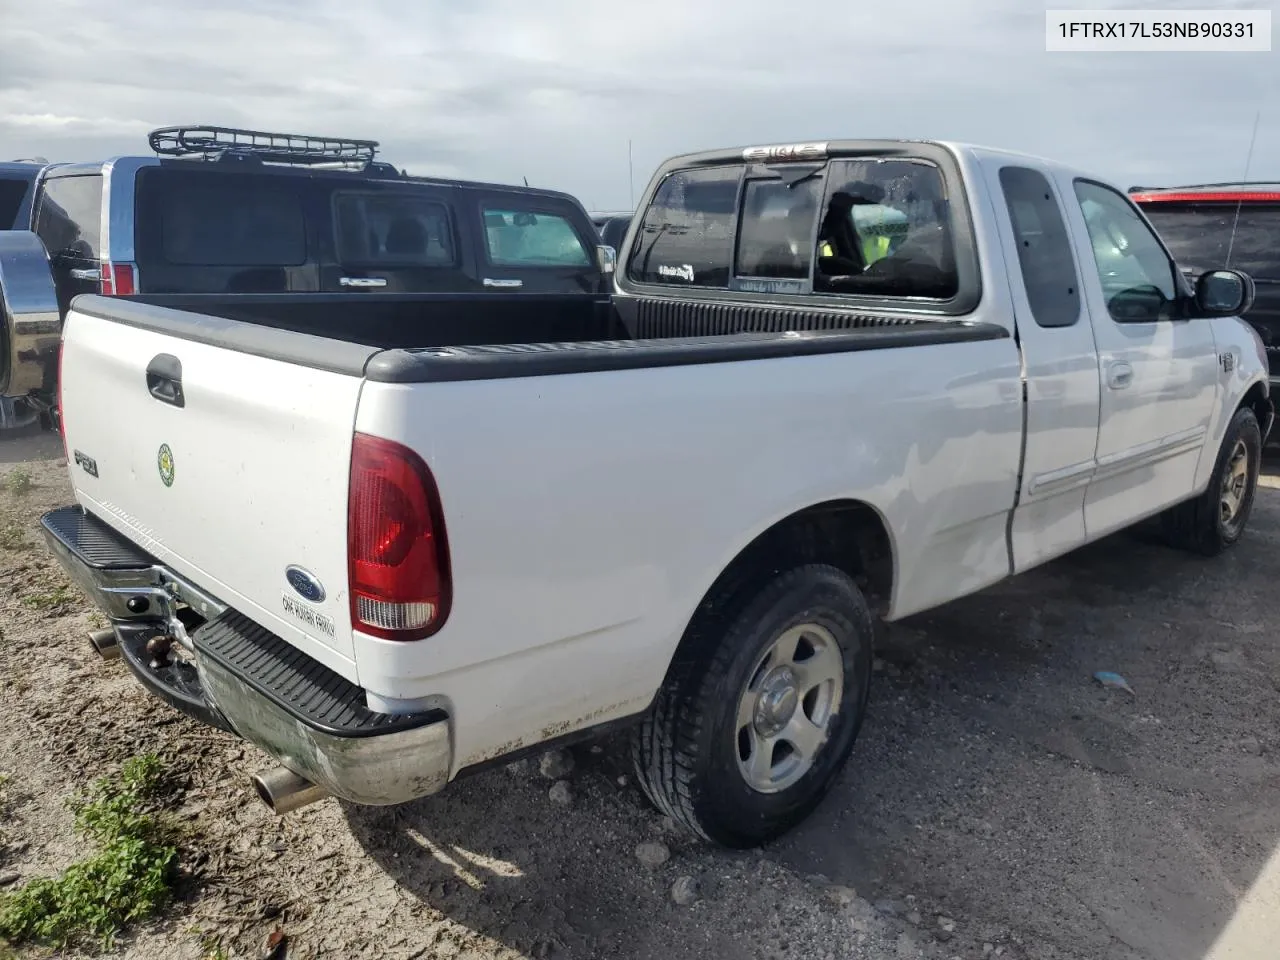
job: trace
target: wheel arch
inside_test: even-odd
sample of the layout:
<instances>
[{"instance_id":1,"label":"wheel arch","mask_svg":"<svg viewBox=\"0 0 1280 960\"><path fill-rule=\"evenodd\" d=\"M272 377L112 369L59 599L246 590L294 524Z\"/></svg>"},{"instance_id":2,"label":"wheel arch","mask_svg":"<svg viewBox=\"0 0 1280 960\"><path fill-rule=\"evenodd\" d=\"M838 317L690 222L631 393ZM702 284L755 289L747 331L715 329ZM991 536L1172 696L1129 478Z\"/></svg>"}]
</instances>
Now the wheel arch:
<instances>
[{"instance_id":1,"label":"wheel arch","mask_svg":"<svg viewBox=\"0 0 1280 960\"><path fill-rule=\"evenodd\" d=\"M680 660L693 640L693 627L699 620L732 606L744 594L761 589L770 579L787 569L807 563L826 563L847 573L862 589L874 614L882 615L890 608L897 579L895 546L891 528L880 511L870 504L859 499L843 498L823 501L795 511L771 523L740 548L703 593L685 625L672 662Z\"/></svg>"},{"instance_id":2,"label":"wheel arch","mask_svg":"<svg viewBox=\"0 0 1280 960\"><path fill-rule=\"evenodd\" d=\"M1257 418L1262 431L1263 443L1265 447L1274 418L1275 410L1273 401L1270 396L1269 382L1264 379L1258 379L1245 392L1236 408L1237 411L1247 407L1253 410Z\"/></svg>"}]
</instances>

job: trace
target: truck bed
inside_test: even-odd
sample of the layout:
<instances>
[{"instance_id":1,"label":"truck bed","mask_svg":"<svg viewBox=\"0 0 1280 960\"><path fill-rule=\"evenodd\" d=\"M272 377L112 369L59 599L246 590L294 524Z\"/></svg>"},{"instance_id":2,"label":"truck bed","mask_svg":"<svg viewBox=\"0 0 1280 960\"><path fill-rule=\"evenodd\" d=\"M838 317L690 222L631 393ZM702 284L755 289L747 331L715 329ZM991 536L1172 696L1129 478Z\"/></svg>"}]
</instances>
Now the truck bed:
<instances>
[{"instance_id":1,"label":"truck bed","mask_svg":"<svg viewBox=\"0 0 1280 960\"><path fill-rule=\"evenodd\" d=\"M502 294L349 296L322 294L248 295L157 295L107 299L89 296L78 298L74 309L86 314L243 353L386 382L398 383L485 379L724 362L1006 338L1009 332L997 324L942 319L904 313L895 315L660 299L506 293Z\"/></svg>"}]
</instances>

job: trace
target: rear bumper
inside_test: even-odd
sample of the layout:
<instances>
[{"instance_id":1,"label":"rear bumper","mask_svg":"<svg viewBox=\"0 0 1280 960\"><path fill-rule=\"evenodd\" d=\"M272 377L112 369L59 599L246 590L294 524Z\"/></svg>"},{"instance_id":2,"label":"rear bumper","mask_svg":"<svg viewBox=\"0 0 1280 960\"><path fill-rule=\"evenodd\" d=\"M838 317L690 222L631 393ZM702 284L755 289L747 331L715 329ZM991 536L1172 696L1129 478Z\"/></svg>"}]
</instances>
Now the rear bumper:
<instances>
[{"instance_id":1,"label":"rear bumper","mask_svg":"<svg viewBox=\"0 0 1280 960\"><path fill-rule=\"evenodd\" d=\"M72 578L111 619L125 663L144 686L176 708L202 722L231 731L259 746L290 770L340 797L359 804L391 805L435 793L446 785L452 764L450 719L439 709L410 715L379 714L367 709L364 691L168 569L90 514L74 506L49 512L40 521L48 546ZM148 641L157 637L173 638L172 654L159 663L146 651Z\"/></svg>"}]
</instances>

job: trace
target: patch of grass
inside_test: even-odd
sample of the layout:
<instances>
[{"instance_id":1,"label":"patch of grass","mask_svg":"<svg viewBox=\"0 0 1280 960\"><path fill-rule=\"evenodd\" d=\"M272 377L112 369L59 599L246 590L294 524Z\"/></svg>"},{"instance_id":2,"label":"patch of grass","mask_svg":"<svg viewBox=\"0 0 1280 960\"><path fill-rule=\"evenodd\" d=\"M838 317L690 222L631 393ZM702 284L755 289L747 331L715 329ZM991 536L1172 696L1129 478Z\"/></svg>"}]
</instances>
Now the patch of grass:
<instances>
[{"instance_id":1,"label":"patch of grass","mask_svg":"<svg viewBox=\"0 0 1280 960\"><path fill-rule=\"evenodd\" d=\"M203 956L202 960L230 960L230 955L220 938L212 934L207 934L201 938L200 944Z\"/></svg>"},{"instance_id":2,"label":"patch of grass","mask_svg":"<svg viewBox=\"0 0 1280 960\"><path fill-rule=\"evenodd\" d=\"M62 607L74 601L74 595L69 586L63 585L25 595L22 599L24 604L36 610L54 610Z\"/></svg>"},{"instance_id":3,"label":"patch of grass","mask_svg":"<svg viewBox=\"0 0 1280 960\"><path fill-rule=\"evenodd\" d=\"M7 473L3 481L5 489L14 496L23 496L34 486L31 472L24 467L19 466L12 469Z\"/></svg>"},{"instance_id":4,"label":"patch of grass","mask_svg":"<svg viewBox=\"0 0 1280 960\"><path fill-rule=\"evenodd\" d=\"M19 550L27 544L24 528L17 520L9 518L0 521L0 548L8 550Z\"/></svg>"},{"instance_id":5,"label":"patch of grass","mask_svg":"<svg viewBox=\"0 0 1280 960\"><path fill-rule=\"evenodd\" d=\"M97 847L96 852L64 869L58 876L32 879L13 892L0 897L0 936L13 945L29 942L49 943L61 948L74 943L95 941L104 949L110 949L118 933L131 924L156 915L172 898L178 856L174 829L160 808L164 771L161 760L148 753L126 760L118 774L96 780L84 795L70 802L77 832Z\"/></svg>"}]
</instances>

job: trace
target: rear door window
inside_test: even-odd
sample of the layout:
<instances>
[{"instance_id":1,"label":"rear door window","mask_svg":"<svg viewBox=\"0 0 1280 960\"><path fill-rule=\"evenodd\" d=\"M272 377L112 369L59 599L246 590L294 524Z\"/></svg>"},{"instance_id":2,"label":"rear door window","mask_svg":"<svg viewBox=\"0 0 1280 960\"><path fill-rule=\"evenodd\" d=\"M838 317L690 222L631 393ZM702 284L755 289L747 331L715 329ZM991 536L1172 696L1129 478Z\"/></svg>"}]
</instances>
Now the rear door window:
<instances>
[{"instance_id":1,"label":"rear door window","mask_svg":"<svg viewBox=\"0 0 1280 960\"><path fill-rule=\"evenodd\" d=\"M337 197L335 203L339 258L342 263L363 266L453 266L457 261L457 246L447 206L442 202L399 194L344 194Z\"/></svg>"},{"instance_id":2,"label":"rear door window","mask_svg":"<svg viewBox=\"0 0 1280 960\"><path fill-rule=\"evenodd\" d=\"M484 204L482 210L487 257L490 263L499 266L534 267L542 266L580 267L591 264L591 255L575 229L565 217L553 213L524 209L513 210Z\"/></svg>"},{"instance_id":3,"label":"rear door window","mask_svg":"<svg viewBox=\"0 0 1280 960\"><path fill-rule=\"evenodd\" d=\"M662 180L645 212L633 242L628 267L628 275L636 282L671 286L727 288L731 269L736 212L742 165L721 166L675 171Z\"/></svg>"},{"instance_id":4,"label":"rear door window","mask_svg":"<svg viewBox=\"0 0 1280 960\"><path fill-rule=\"evenodd\" d=\"M476 291L479 285L474 278L474 255L461 243L456 190L438 185L382 183L351 186L345 183L333 194L329 205L336 258L327 258L320 268L321 290L335 292L440 293Z\"/></svg>"},{"instance_id":5,"label":"rear door window","mask_svg":"<svg viewBox=\"0 0 1280 960\"><path fill-rule=\"evenodd\" d=\"M99 258L101 239L102 179L100 175L49 178L44 182L36 218L36 231L51 256L62 256L78 260L95 260Z\"/></svg>"}]
</instances>

